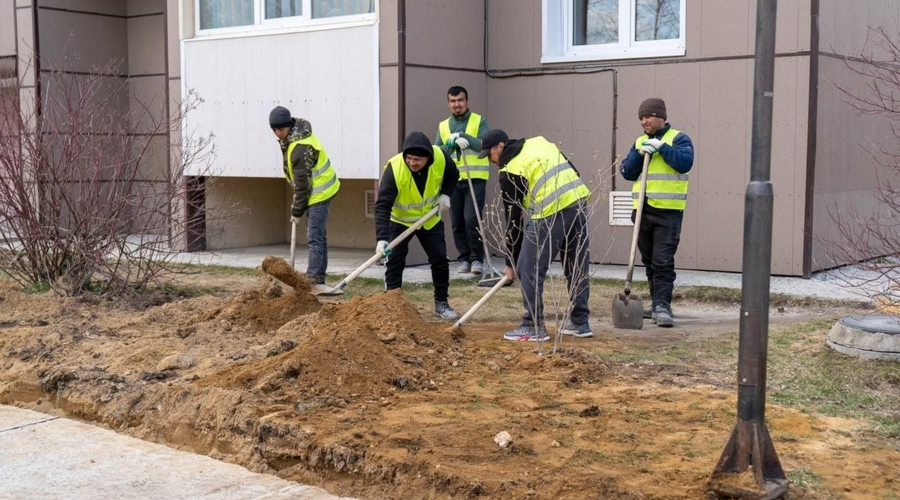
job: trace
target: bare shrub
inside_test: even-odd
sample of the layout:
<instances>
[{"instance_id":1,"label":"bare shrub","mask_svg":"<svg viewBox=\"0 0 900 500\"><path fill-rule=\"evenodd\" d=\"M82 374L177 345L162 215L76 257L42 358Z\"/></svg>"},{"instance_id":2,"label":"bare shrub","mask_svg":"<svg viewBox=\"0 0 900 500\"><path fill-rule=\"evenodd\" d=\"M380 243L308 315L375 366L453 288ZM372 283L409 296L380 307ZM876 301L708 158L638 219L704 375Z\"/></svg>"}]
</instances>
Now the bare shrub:
<instances>
[{"instance_id":1,"label":"bare shrub","mask_svg":"<svg viewBox=\"0 0 900 500\"><path fill-rule=\"evenodd\" d=\"M129 79L117 74L118 65L113 63L83 75L62 70L68 66L64 60L55 65L41 60L41 84L37 93L18 78L4 89L5 98L0 121L0 271L24 287L47 286L58 294L77 295L88 291L107 294L125 294L138 290L175 269L176 242L186 237L185 206L188 190L186 171L211 173L212 137L183 137L177 132L185 115L195 109L202 100L190 93L180 107L176 103L168 114L163 92L143 102L136 96L129 97ZM30 67L29 61L18 62Z\"/></svg>"}]
</instances>

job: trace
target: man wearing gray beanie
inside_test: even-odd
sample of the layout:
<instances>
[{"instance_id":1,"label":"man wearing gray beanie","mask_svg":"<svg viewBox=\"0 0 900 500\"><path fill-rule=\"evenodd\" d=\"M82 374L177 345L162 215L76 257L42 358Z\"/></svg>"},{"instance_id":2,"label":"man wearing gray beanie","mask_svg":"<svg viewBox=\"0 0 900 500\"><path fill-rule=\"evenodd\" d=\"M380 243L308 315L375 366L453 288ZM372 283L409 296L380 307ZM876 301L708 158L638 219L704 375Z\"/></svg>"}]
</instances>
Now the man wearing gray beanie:
<instances>
[{"instance_id":1,"label":"man wearing gray beanie","mask_svg":"<svg viewBox=\"0 0 900 500\"><path fill-rule=\"evenodd\" d=\"M671 127L667 120L666 104L661 98L648 98L639 105L638 115L644 134L637 138L620 166L620 171L625 179L633 182L632 190L633 204L632 221L635 217L640 189L639 181L642 172L644 155L650 155L646 185L646 195L639 228L638 245L642 262L645 267L652 300L651 308L644 311L644 318L651 318L659 327L673 327L674 323L671 305L674 282L676 277L674 257L678 246L688 191L688 173L693 166L694 152L692 141L686 134Z\"/></svg>"},{"instance_id":2,"label":"man wearing gray beanie","mask_svg":"<svg viewBox=\"0 0 900 500\"><path fill-rule=\"evenodd\" d=\"M307 239L309 250L307 277L312 284L324 284L328 262L327 249L326 226L329 207L332 199L338 192L340 183L326 151L319 140L312 132L311 125L307 120L292 117L289 110L281 106L277 106L269 114L269 124L278 140L283 156L283 170L285 178L292 188L294 193L291 208L291 224L299 224L303 214L307 215Z\"/></svg>"}]
</instances>

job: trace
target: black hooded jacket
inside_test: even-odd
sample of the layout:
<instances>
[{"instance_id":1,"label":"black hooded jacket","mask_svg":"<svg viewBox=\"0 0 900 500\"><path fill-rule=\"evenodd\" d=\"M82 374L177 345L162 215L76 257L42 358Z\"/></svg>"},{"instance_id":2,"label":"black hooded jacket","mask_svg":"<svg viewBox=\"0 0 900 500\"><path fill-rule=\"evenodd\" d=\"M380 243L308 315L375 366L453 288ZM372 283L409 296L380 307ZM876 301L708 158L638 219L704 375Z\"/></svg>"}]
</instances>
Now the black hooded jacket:
<instances>
[{"instance_id":1,"label":"black hooded jacket","mask_svg":"<svg viewBox=\"0 0 900 500\"><path fill-rule=\"evenodd\" d=\"M398 190L392 169L389 164L382 168L383 172L380 182L375 209L376 237L378 241L389 241L391 232L390 212L398 194ZM403 155L411 154L430 158L423 169L417 172L410 172L421 195L424 191L429 170L434 161L432 144L426 135L421 132L411 132L404 142ZM445 159L444 175L441 184L440 194L450 196L454 193L459 174L456 164L447 152L441 151Z\"/></svg>"}]
</instances>

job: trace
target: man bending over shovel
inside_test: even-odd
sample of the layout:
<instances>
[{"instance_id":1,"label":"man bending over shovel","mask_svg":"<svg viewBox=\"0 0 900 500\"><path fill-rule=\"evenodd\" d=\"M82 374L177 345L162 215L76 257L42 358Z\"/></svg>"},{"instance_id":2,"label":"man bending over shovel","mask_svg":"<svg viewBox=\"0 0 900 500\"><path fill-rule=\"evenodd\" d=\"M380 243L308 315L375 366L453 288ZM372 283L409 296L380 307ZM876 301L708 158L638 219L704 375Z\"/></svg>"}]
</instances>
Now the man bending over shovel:
<instances>
[{"instance_id":1,"label":"man bending over shovel","mask_svg":"<svg viewBox=\"0 0 900 500\"><path fill-rule=\"evenodd\" d=\"M507 256L504 274L509 280L519 276L525 312L520 327L503 334L504 340L523 341L545 341L550 339L544 324L542 293L545 277L552 260L561 252L570 298L574 303L570 315L560 333L584 338L592 336L588 321L589 278L588 265L589 236L587 231L586 206L590 193L577 171L556 145L539 136L534 138L511 140L502 129L488 131L482 141L480 157L489 157L490 161L500 167L500 186L507 222L506 240ZM528 223L523 225L526 210L530 216Z\"/></svg>"}]
</instances>

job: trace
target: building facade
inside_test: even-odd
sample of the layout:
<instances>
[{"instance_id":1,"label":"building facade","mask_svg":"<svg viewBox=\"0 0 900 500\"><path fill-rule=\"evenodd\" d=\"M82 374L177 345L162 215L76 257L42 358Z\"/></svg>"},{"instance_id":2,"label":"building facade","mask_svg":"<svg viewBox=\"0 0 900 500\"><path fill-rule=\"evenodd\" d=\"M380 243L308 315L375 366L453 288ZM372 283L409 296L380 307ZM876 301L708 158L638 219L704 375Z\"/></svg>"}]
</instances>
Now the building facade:
<instances>
[{"instance_id":1,"label":"building facade","mask_svg":"<svg viewBox=\"0 0 900 500\"><path fill-rule=\"evenodd\" d=\"M281 104L308 120L328 151L342 183L328 224L330 245L370 249L374 241L373 198L381 165L398 151L404 134L418 129L434 137L438 122L447 117L446 90L454 84L468 88L471 108L514 137L544 136L559 145L593 186L595 208L591 254L593 262L625 263L632 229L626 220L629 183L617 175L615 164L640 133L637 105L651 95L666 99L671 124L692 136L696 150L677 266L702 270L741 271L744 194L749 178L756 2L709 0L462 0L458 2L381 0L0 0L0 78L20 78L34 88L41 88L41 71L21 62L39 54L41 60L55 61L69 48L83 56L68 69L76 76L112 60L123 61L121 76L130 82L124 101L133 106L159 95L160 106L178 106L187 90L195 91L205 101L173 134L212 133L216 138L216 183L197 182L197 198L208 211L236 200L248 209L222 227L198 227L205 236L190 245L212 249L280 243L289 239L290 190L282 178L280 152L266 122L270 108ZM869 27L898 27L900 4L882 1L799 0L779 3L777 34L773 134L772 180L775 191L772 273L803 276L838 264L827 247L842 244L832 214L851 208L875 210L876 170L865 143L896 140L882 118L855 113L839 89L863 93L868 83L844 62L866 52ZM166 169L165 159L144 168Z\"/></svg>"}]
</instances>

